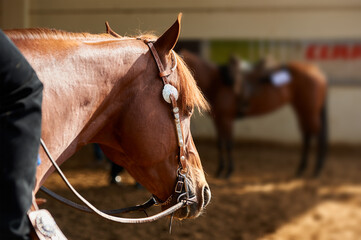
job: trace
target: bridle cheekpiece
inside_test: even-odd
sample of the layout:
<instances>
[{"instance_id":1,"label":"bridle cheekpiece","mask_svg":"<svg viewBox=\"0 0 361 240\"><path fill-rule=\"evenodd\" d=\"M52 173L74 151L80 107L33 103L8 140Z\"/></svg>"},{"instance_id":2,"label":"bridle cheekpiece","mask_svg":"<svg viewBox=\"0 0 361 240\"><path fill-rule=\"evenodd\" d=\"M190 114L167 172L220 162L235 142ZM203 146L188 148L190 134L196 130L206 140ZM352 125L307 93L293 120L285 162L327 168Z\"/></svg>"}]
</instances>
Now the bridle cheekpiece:
<instances>
[{"instance_id":1,"label":"bridle cheekpiece","mask_svg":"<svg viewBox=\"0 0 361 240\"><path fill-rule=\"evenodd\" d=\"M163 65L157 52L152 41L145 41L149 48L155 60L157 66L159 70L159 75L162 80L164 85L162 93L164 100L172 105L172 111L174 118L177 137L179 149L179 167L177 171L177 182L175 186L174 194L169 197L165 202L161 203L157 200L158 205L168 205L172 200L174 195L176 195L177 203L183 201L185 205L189 205L197 201L196 196L191 192L189 188L188 171L186 157L185 152L185 144L183 131L182 124L180 117L180 111L177 105L177 101L179 96L178 90L171 84L168 78L177 68L177 59L175 54L173 50L171 50L172 55L174 63L173 67L169 70L165 70Z\"/></svg>"}]
</instances>

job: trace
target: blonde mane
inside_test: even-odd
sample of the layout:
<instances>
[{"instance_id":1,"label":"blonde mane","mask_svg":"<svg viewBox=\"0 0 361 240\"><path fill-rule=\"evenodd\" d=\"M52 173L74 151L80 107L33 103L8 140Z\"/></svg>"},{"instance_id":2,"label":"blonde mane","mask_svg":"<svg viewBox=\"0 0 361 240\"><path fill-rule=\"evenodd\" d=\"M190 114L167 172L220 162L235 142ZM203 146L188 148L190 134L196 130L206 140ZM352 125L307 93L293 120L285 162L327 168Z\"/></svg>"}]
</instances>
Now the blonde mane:
<instances>
[{"instance_id":1,"label":"blonde mane","mask_svg":"<svg viewBox=\"0 0 361 240\"><path fill-rule=\"evenodd\" d=\"M176 84L178 89L180 90L181 100L182 101L181 106L183 106L183 112L196 107L200 111L209 111L210 109L209 105L207 101L201 92L191 72L188 67L180 56L176 54L177 61L178 63L177 67L179 78Z\"/></svg>"}]
</instances>

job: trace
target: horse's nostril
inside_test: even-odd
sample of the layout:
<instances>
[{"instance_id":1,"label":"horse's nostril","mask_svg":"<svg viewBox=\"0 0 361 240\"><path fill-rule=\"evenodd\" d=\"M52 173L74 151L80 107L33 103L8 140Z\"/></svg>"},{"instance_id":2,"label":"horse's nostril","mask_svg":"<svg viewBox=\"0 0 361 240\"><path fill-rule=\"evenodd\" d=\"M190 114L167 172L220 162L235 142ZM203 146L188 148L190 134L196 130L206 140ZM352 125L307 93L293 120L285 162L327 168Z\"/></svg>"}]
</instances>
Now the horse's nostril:
<instances>
[{"instance_id":1,"label":"horse's nostril","mask_svg":"<svg viewBox=\"0 0 361 240\"><path fill-rule=\"evenodd\" d=\"M208 186L205 186L203 190L203 196L204 198L203 207L206 207L209 203L211 199L211 192Z\"/></svg>"}]
</instances>

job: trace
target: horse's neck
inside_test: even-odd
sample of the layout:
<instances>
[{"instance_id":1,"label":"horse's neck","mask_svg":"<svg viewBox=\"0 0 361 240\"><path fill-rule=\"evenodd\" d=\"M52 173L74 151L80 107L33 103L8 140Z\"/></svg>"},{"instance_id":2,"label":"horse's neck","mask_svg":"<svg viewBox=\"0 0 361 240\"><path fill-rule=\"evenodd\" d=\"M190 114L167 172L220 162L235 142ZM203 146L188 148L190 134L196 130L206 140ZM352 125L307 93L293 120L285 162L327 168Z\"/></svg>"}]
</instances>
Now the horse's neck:
<instances>
[{"instance_id":1,"label":"horse's neck","mask_svg":"<svg viewBox=\"0 0 361 240\"><path fill-rule=\"evenodd\" d=\"M95 45L84 45L71 48L68 47L57 51L55 55L48 54L43 56L36 55L32 52L23 51L36 71L39 77L44 82L43 103L43 120L42 137L47 145L53 157L60 164L68 158L83 145L87 144L94 133L88 130L84 130L84 125L89 125L89 121L103 101L107 98L114 85L125 83L126 79L123 79L126 71L134 61L126 50L105 48L101 50ZM50 162L45 160L39 168L40 176L37 176L38 179L44 179L51 173L49 169L51 168ZM93 120L92 126L93 132L101 128L100 121ZM47 159L43 153L42 159Z\"/></svg>"}]
</instances>

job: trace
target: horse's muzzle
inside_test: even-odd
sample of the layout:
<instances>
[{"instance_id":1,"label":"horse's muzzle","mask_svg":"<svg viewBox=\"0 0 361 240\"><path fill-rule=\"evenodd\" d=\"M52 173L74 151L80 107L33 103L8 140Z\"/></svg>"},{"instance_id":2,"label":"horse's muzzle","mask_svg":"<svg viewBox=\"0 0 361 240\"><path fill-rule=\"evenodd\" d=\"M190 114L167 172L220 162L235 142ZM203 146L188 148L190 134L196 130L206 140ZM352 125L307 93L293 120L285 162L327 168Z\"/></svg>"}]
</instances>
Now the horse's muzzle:
<instances>
[{"instance_id":1,"label":"horse's muzzle","mask_svg":"<svg viewBox=\"0 0 361 240\"><path fill-rule=\"evenodd\" d=\"M175 211L174 217L181 219L194 218L198 217L209 203L211 199L211 192L208 186L203 186L202 190L197 194L196 195L196 197L195 197L196 201L189 201L187 205L176 212ZM189 194L195 196L192 192Z\"/></svg>"}]
</instances>

